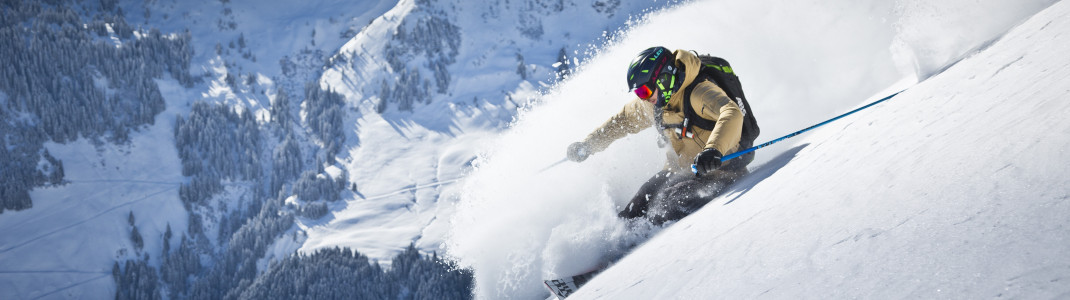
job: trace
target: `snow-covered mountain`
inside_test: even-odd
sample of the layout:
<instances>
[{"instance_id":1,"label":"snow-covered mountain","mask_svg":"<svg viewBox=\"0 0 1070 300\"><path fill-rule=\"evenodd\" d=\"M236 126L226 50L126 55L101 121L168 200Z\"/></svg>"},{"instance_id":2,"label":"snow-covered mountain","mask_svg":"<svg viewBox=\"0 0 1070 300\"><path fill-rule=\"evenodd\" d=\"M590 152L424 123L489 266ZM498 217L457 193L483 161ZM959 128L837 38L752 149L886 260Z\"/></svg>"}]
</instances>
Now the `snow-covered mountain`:
<instances>
[{"instance_id":1,"label":"snow-covered mountain","mask_svg":"<svg viewBox=\"0 0 1070 300\"><path fill-rule=\"evenodd\" d=\"M670 4L665 2L575 1L531 1L403 1L343 46L319 79L320 86L345 96L346 106L352 108L345 117L345 150L340 153L340 166L356 190L340 208L334 207L325 225L323 219L299 224L308 235L300 250L307 251L322 247L339 245L355 247L373 257L389 257L412 242L427 252L440 251L457 196L456 182L464 177L484 148L484 143L510 124L520 108L538 99L541 90L565 76L614 33L645 12ZM581 19L586 21L580 27L570 21Z\"/></svg>"},{"instance_id":2,"label":"snow-covered mountain","mask_svg":"<svg viewBox=\"0 0 1070 300\"><path fill-rule=\"evenodd\" d=\"M407 245L416 244L426 255L439 251L450 206L454 200L435 189L458 180L478 151L468 141L503 130L535 93L589 55L587 51L638 15L670 2L624 3L617 1L324 1L65 1L4 3L3 46L6 64L0 108L4 161L0 226L11 229L0 235L0 298L143 296L188 297L250 296L266 286L256 278L293 253L313 254L325 248L350 247L389 267L395 254L410 257ZM565 20L586 19L584 28L572 28ZM414 293L388 289L383 293Z\"/></svg>"},{"instance_id":3,"label":"snow-covered mountain","mask_svg":"<svg viewBox=\"0 0 1070 300\"><path fill-rule=\"evenodd\" d=\"M1055 1L847 1L820 3L789 1L618 1L614 0L392 1L164 1L64 1L5 3L1 50L25 69L4 69L0 104L5 205L0 218L0 298L255 298L296 296L397 297L436 294L449 298L474 275L476 298L545 298L540 279L583 271L630 243L649 241L582 290L579 298L789 297L798 295L943 297L933 289L957 291L949 297L989 296L987 287L1007 287L1006 296L1065 296L1061 213L1067 213L1061 135L1068 126L1056 114L1067 109L1055 100L1067 90L1061 76L1065 6L1061 2L1029 19ZM728 58L739 72L767 140L794 131L895 89L911 88L894 100L794 141L761 150L752 175L700 212L664 230L632 230L615 218L616 206L661 165L652 130L621 141L582 164L560 163L566 145L583 137L629 99L621 72L634 53L653 45L699 50ZM449 272L433 261L446 256L472 273ZM9 192L27 191L33 203L8 201ZM25 92L24 87L47 85L49 92ZM64 59L90 67L80 72ZM1006 265L986 261L1004 255Z\"/></svg>"}]
</instances>

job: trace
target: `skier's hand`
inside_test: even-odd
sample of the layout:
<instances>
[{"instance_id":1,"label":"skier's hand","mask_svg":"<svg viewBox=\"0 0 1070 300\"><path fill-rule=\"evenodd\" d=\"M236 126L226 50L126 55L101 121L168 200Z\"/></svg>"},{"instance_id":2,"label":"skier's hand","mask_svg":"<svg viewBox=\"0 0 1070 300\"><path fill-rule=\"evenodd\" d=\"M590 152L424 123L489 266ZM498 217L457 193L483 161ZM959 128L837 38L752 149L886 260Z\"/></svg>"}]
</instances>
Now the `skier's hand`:
<instances>
[{"instance_id":1,"label":"skier's hand","mask_svg":"<svg viewBox=\"0 0 1070 300\"><path fill-rule=\"evenodd\" d=\"M567 156L569 160L576 162L581 162L588 158L591 153L590 148L588 144L584 142L577 142L570 145L567 150Z\"/></svg>"},{"instance_id":2,"label":"skier's hand","mask_svg":"<svg viewBox=\"0 0 1070 300\"><path fill-rule=\"evenodd\" d=\"M707 148L698 154L694 160L693 169L697 176L701 177L715 170L721 166L722 155L718 150L711 148Z\"/></svg>"}]
</instances>

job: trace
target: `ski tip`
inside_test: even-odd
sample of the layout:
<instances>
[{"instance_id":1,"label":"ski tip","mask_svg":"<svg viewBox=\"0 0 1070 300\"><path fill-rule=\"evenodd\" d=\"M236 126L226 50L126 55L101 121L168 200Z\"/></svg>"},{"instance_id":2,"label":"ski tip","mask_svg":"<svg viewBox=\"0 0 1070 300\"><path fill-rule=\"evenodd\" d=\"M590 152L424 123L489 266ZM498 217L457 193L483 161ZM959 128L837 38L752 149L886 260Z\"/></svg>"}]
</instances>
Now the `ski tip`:
<instances>
[{"instance_id":1,"label":"ski tip","mask_svg":"<svg viewBox=\"0 0 1070 300\"><path fill-rule=\"evenodd\" d=\"M564 299L574 293L604 269L596 269L585 273L559 279L543 280L545 285L551 292L553 298L555 295L557 299Z\"/></svg>"}]
</instances>

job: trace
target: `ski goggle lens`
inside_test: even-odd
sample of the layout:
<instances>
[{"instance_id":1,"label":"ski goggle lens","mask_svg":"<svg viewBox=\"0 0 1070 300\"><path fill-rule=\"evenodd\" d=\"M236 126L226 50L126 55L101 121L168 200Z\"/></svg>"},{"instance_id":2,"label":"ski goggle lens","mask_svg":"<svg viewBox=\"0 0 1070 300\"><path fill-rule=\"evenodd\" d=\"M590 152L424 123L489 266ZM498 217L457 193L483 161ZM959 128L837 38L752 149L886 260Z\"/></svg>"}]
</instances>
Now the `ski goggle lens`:
<instances>
[{"instance_id":1,"label":"ski goggle lens","mask_svg":"<svg viewBox=\"0 0 1070 300\"><path fill-rule=\"evenodd\" d=\"M642 99L646 99L650 98L653 94L653 90L652 90L647 86L649 85L643 85L638 88L634 90L635 94L640 98Z\"/></svg>"}]
</instances>

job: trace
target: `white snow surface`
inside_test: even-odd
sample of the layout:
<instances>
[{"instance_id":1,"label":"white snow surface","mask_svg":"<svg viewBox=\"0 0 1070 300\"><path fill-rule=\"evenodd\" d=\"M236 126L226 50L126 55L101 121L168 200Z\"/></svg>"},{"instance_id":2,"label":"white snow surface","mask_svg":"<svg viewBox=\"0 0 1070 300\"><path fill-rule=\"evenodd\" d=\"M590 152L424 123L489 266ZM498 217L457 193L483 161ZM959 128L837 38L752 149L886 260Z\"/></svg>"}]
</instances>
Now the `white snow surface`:
<instances>
[{"instance_id":1,"label":"white snow surface","mask_svg":"<svg viewBox=\"0 0 1070 300\"><path fill-rule=\"evenodd\" d=\"M46 143L47 150L64 163L66 185L32 190L33 208L21 211L6 211L0 217L0 228L5 228L5 234L0 234L0 299L82 299L105 298L116 293L111 266L116 262L148 255L152 266L159 266L164 233L169 225L174 233L169 244L176 248L189 221L178 195L178 186L186 180L181 174L181 162L174 146L172 121L180 110L177 101L169 101L167 110L156 117L155 124L132 134L129 145L94 144L85 139L64 144ZM161 92L175 97L188 96L178 84L170 80L159 81ZM134 223L144 241L144 249L137 249L131 241L131 225L127 216L134 213Z\"/></svg>"},{"instance_id":2,"label":"white snow surface","mask_svg":"<svg viewBox=\"0 0 1070 300\"><path fill-rule=\"evenodd\" d=\"M397 1L354 1L320 0L304 1L299 5L284 1L228 1L204 0L200 1L124 1L120 3L130 24L149 24L167 34L190 30L195 51L191 71L193 76L210 75L207 82L188 90L169 78L157 80L168 107L151 124L131 133L131 142L123 145L95 143L82 139L64 144L46 143L46 149L64 163L66 185L32 190L33 208L21 211L5 211L0 217L0 275L0 299L100 299L114 297L116 284L112 277L112 263L148 256L150 266L160 266L164 232L169 225L172 230L171 249L176 249L186 229L189 216L178 197L179 186L187 180L181 173L181 162L174 144L173 126L176 116L188 116L190 103L197 100L229 104L236 108L264 112L275 95L275 83L265 77L278 74L281 58L305 50L335 51L349 39L338 35L348 28L357 30L392 7ZM216 199L218 206L240 209L247 202L248 182L230 182ZM223 81L227 73L257 77L254 90L229 88ZM144 249L137 249L131 241L128 215L135 215L135 224L144 240ZM246 48L229 47L241 36L245 36ZM222 208L205 214L226 214L228 208ZM218 56L214 49L218 42L225 52ZM98 6L97 1L86 1L77 5ZM274 256L289 255L296 246L290 246L288 251ZM205 230L213 238L218 230ZM242 58L243 53L251 54L249 58Z\"/></svg>"},{"instance_id":3,"label":"white snow surface","mask_svg":"<svg viewBox=\"0 0 1070 300\"><path fill-rule=\"evenodd\" d=\"M84 139L64 144L46 144L50 153L64 163L67 185L39 188L31 192L35 207L22 211L6 211L0 217L0 251L0 299L74 298L81 299L108 298L115 294L115 282L111 278L112 263L147 257L151 266L159 266L165 228L173 229L172 249L176 248L187 227L189 215L178 198L178 186L189 179L182 176L172 131L176 116L187 116L193 101L225 104L238 111L251 110L263 124L270 118L268 108L280 89L287 91L295 107L304 97L304 83L315 80L346 95L347 150L340 157L341 164L324 166L325 176L344 176L359 187L357 193L344 193L345 199L331 204L329 216L315 220L300 218L294 229L278 239L258 265L262 270L272 260L302 251L313 251L321 247L348 246L388 265L391 258L412 242L426 252L440 250L456 196L456 185L479 152L480 141L494 136L514 119L518 106L534 98L538 88L553 80L551 67L559 50L566 47L572 56L582 58L586 46L652 6L664 6L666 2L628 2L615 7L612 13L598 13L587 3L573 4L577 10L555 16L543 16L546 10L530 12L529 2L505 1L422 1L443 13L464 32L458 62L450 67L455 81L449 94L435 94L429 105L418 106L415 112L374 113L375 95L363 96L363 88L377 88L380 80L396 80L383 67L382 48L417 3L411 0L350 1L328 0L296 1L237 1L195 0L187 1L118 1L128 23L157 28L165 34L191 32L194 53L190 74L207 81L187 89L167 77L158 81L168 106L153 125L132 133L129 145L95 144ZM197 211L206 218L206 234L215 242L218 231L212 220L249 205L250 183L227 181L225 191L213 197L210 207ZM544 30L542 39L520 37L516 29L519 18L539 22ZM137 250L131 241L128 214L132 213L146 248ZM331 69L324 60L334 56L350 58L353 53L363 56ZM516 54L524 54L528 81L517 76ZM573 27L559 20L585 19L590 27ZM285 74L280 60L294 64L296 74ZM88 0L75 6L98 7L100 3ZM235 86L225 83L228 75L238 78Z\"/></svg>"},{"instance_id":4,"label":"white snow surface","mask_svg":"<svg viewBox=\"0 0 1070 300\"><path fill-rule=\"evenodd\" d=\"M106 298L115 293L111 263L146 255L158 266L164 228L170 223L175 248L189 217L176 196L182 167L173 145L172 122L196 100L217 101L264 115L279 86L299 99L303 82L274 82L281 57L311 65L322 63L293 53L303 51L366 55L363 60L324 70L318 81L346 95L347 149L325 175L346 176L359 190L332 204L327 218L298 220L301 239L280 238L263 261L323 247L347 246L384 261L412 242L425 252L437 251L476 271L477 299L546 298L541 280L589 270L630 243L646 242L586 286L574 299L747 298L1066 298L1070 260L1066 223L1070 125L1061 114L1070 109L1059 97L1067 94L1067 4L1051 0L949 1L693 1L631 19L667 2L624 1L615 16L594 12L589 3L574 1L580 9L545 18L543 39L516 38L519 0L501 7L461 0L438 3L465 34L449 91L411 112L374 113L374 86L384 77L378 52L414 1L307 1L297 6L284 2L200 1L123 2L130 24L148 23L166 33L190 28L195 48L193 74L210 74L209 82L187 90L169 79L159 80L168 108L153 125L132 134L129 146L95 145L84 140L46 147L64 163L69 185L33 190L34 209L0 214L0 284L0 299ZM749 175L695 214L663 230L619 222L614 213L663 162L652 130L624 139L581 164L560 161L568 144L581 139L632 98L623 83L625 66L639 50L655 45L696 50L728 58L740 75L763 132L759 142L782 136L906 87L911 88L890 101L797 138L760 150ZM563 45L582 67L569 79L553 86L549 69ZM235 210L246 188L237 183L215 199ZM126 217L132 211L145 242L144 250L133 249ZM226 73L257 77L256 83L234 89L223 83ZM515 74L517 53L523 53L531 78L523 81ZM244 50L227 46L243 34L249 45ZM350 40L339 34L349 28L360 32ZM214 53L216 42L226 48L221 56ZM622 24L632 25L627 32L613 32ZM596 42L613 36L608 46Z\"/></svg>"},{"instance_id":5,"label":"white snow surface","mask_svg":"<svg viewBox=\"0 0 1070 300\"><path fill-rule=\"evenodd\" d=\"M844 1L819 3L790 1L707 1L654 13L587 63L578 75L551 89L506 132L493 141L465 182L447 241L448 254L475 271L478 299L540 299L548 295L541 281L591 270L629 244L654 236L574 295L575 299L860 298L1061 298L1069 296L1070 244L1066 237L1070 195L1066 148L1070 142L1070 124L1062 115L1070 109L1063 99L1070 90L1066 75L1070 3L993 1L978 5L969 1ZM904 88L910 89L885 103L820 128L813 133L759 151L751 175L732 186L697 213L659 231L621 222L614 216L642 182L660 169L663 157L651 129L619 141L581 164L568 162L545 169L562 158L567 144L580 140L630 99L621 72L634 54L649 46L659 45L714 53L728 59L739 74L762 129L760 143L809 126ZM705 34L677 30L683 28L709 28Z\"/></svg>"},{"instance_id":6,"label":"white snow surface","mask_svg":"<svg viewBox=\"0 0 1070 300\"><path fill-rule=\"evenodd\" d=\"M836 124L800 141L793 149L754 169L754 174L693 215L667 229L585 287L574 299L850 298L1059 299L1070 297L1070 217L1070 121L1064 116L1070 109L1066 96L1070 89L1070 59L1064 53L1070 42L1070 3L1060 2L1028 20L984 50L913 87L886 103Z\"/></svg>"},{"instance_id":7,"label":"white snow surface","mask_svg":"<svg viewBox=\"0 0 1070 300\"><path fill-rule=\"evenodd\" d=\"M347 149L339 161L358 191L340 203L332 206L332 213L319 220L298 219L299 227L308 235L297 251L306 253L325 247L351 247L386 265L395 254L411 244L425 252L441 252L460 193L459 183L473 168L473 163L515 118L519 109L542 97L538 91L555 80L553 64L562 47L576 63L590 56L588 48L600 46L606 30L615 30L655 7L666 6L666 2L632 1L618 4L611 14L601 13L585 3L566 3L563 12L553 12L552 6L538 1L478 1L457 0L434 2L428 7L420 7L412 1L401 1L338 50L348 63L327 68L319 79L319 85L345 95L347 106ZM443 15L462 33L455 63L447 67L453 81L447 94L431 93L429 103L416 105L412 111L399 111L394 103L381 114L378 110L380 83L398 81L383 55L395 32L417 19ZM540 23L542 34L538 39L522 36L518 25L532 18ZM519 56L523 57L527 80L517 74ZM418 56L407 66L419 71L425 59ZM585 26L571 26L568 21L585 20ZM423 79L432 80L431 72L423 69Z\"/></svg>"}]
</instances>

